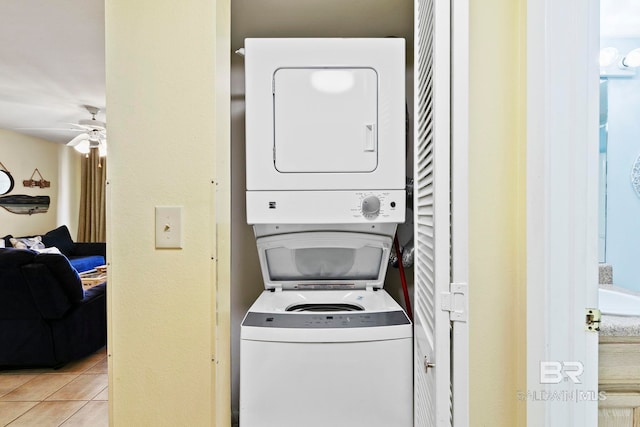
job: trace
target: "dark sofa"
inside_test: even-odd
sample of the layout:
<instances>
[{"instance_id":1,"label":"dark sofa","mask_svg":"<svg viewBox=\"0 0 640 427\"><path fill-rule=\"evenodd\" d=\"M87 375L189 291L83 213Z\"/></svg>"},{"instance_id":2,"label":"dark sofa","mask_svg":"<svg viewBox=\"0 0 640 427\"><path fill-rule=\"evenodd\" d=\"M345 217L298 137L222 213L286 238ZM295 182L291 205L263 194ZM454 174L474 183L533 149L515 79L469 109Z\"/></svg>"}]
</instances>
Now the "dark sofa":
<instances>
[{"instance_id":1,"label":"dark sofa","mask_svg":"<svg viewBox=\"0 0 640 427\"><path fill-rule=\"evenodd\" d=\"M106 345L106 283L84 291L78 274L64 255L39 253L26 249L0 248L0 368L15 367L33 367L38 366L57 367L95 352Z\"/></svg>"},{"instance_id":2,"label":"dark sofa","mask_svg":"<svg viewBox=\"0 0 640 427\"><path fill-rule=\"evenodd\" d=\"M102 242L74 242L67 227L63 225L42 235L42 242L46 248L56 247L68 258L71 264L77 271L82 272L90 270L98 266L105 264L106 252L106 243ZM8 235L3 238L5 242L5 247L10 248L12 247L11 241L12 235Z\"/></svg>"}]
</instances>

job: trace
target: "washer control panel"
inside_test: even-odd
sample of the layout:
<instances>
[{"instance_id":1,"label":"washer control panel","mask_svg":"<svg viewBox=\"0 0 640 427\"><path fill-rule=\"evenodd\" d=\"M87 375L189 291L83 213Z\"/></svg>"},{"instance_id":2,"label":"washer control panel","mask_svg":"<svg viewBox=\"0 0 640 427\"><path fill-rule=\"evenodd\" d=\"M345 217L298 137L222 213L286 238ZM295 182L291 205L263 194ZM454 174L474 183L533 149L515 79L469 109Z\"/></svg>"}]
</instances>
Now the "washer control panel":
<instances>
[{"instance_id":1,"label":"washer control panel","mask_svg":"<svg viewBox=\"0 0 640 427\"><path fill-rule=\"evenodd\" d=\"M353 328L383 326L403 325L410 324L409 320L403 311L388 311L390 312L338 313L270 313L248 312L241 326L247 326L277 328L294 328L317 329Z\"/></svg>"}]
</instances>

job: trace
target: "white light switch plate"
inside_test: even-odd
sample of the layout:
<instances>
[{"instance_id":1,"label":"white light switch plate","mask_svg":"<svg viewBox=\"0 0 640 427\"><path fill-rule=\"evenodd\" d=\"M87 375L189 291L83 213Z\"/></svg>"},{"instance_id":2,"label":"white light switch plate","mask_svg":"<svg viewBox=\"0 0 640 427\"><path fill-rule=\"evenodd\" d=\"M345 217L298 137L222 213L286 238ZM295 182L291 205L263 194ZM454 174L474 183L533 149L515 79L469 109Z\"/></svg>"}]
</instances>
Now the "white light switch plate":
<instances>
[{"instance_id":1,"label":"white light switch plate","mask_svg":"<svg viewBox=\"0 0 640 427\"><path fill-rule=\"evenodd\" d=\"M182 248L182 206L155 206L155 248Z\"/></svg>"}]
</instances>

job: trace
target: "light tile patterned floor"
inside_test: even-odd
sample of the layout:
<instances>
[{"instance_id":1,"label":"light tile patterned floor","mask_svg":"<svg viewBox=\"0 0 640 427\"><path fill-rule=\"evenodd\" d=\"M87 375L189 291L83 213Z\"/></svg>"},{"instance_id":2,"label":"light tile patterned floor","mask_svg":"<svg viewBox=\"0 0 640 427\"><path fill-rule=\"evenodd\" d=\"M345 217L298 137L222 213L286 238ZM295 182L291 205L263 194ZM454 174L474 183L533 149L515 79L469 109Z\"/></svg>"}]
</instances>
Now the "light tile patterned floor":
<instances>
[{"instance_id":1,"label":"light tile patterned floor","mask_svg":"<svg viewBox=\"0 0 640 427\"><path fill-rule=\"evenodd\" d=\"M93 427L108 426L107 377L107 363L106 348L83 359L66 365L58 370L48 369L0 370L0 426L57 427Z\"/></svg>"}]
</instances>

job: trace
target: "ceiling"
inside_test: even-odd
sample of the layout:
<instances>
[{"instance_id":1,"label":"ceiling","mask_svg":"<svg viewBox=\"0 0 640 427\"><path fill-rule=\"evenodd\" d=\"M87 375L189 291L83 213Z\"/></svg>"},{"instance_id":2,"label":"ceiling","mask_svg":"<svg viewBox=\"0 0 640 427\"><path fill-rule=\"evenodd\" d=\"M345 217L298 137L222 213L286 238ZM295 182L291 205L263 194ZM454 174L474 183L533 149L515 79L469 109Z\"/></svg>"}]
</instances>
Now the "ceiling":
<instances>
[{"instance_id":1,"label":"ceiling","mask_svg":"<svg viewBox=\"0 0 640 427\"><path fill-rule=\"evenodd\" d=\"M0 128L13 130L64 144L78 134L69 123L76 123L81 119L92 118L83 105L92 105L104 110L105 103L104 18L104 0L3 0L0 4L0 112ZM104 111L96 119L105 121Z\"/></svg>"},{"instance_id":2,"label":"ceiling","mask_svg":"<svg viewBox=\"0 0 640 427\"><path fill-rule=\"evenodd\" d=\"M102 109L96 118L105 122L104 0L2 0L0 4L0 70L0 127L60 143L66 143L79 133L69 124L91 118L84 106L89 105ZM232 51L242 47L244 37L374 37L397 36L412 40L413 22L413 0L308 0L302 1L280 0L232 0Z\"/></svg>"},{"instance_id":3,"label":"ceiling","mask_svg":"<svg viewBox=\"0 0 640 427\"><path fill-rule=\"evenodd\" d=\"M90 105L102 109L96 118L105 122L104 0L2 0L0 4L0 70L0 128L12 130L64 144L78 134L70 124L90 117L83 105ZM232 0L232 51L242 47L244 37L374 37L397 36L412 40L413 0L307 0L303 1L281 0ZM640 37L640 0L601 0L601 33L603 37ZM407 59L411 61L411 49Z\"/></svg>"}]
</instances>

